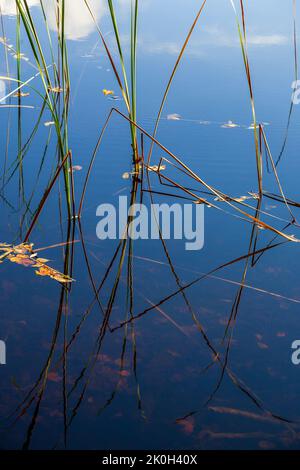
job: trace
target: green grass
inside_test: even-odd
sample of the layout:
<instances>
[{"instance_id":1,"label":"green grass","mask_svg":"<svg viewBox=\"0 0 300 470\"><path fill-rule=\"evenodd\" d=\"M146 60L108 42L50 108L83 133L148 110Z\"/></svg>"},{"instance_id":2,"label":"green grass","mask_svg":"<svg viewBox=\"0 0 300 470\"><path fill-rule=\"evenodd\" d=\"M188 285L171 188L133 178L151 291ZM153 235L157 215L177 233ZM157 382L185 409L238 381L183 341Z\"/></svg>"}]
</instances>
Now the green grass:
<instances>
[{"instance_id":1,"label":"green grass","mask_svg":"<svg viewBox=\"0 0 300 470\"><path fill-rule=\"evenodd\" d=\"M36 26L34 18L28 5L27 0L16 0L17 14L20 19L17 25L18 36L20 34L21 22L23 27L34 57L36 66L39 72L44 90L46 101L54 122L57 136L59 153L58 157L61 162L69 150L67 125L68 123L68 106L70 85L68 64L67 57L67 50L64 32L65 14L65 0L60 1L61 9L58 14L58 33L57 40L59 48L59 57L53 62L52 67L55 77L51 78L49 66L46 61L46 56L48 51L44 51ZM66 162L64 170L65 189L67 204L70 217L71 216L72 202L70 174L69 173L69 162ZM54 49L48 27L42 0L41 5L49 41L48 44L52 60L55 59ZM58 87L62 88L62 111L60 114L60 94L54 90ZM18 58L18 66L19 68L20 58ZM21 82L20 76L19 81Z\"/></svg>"}]
</instances>

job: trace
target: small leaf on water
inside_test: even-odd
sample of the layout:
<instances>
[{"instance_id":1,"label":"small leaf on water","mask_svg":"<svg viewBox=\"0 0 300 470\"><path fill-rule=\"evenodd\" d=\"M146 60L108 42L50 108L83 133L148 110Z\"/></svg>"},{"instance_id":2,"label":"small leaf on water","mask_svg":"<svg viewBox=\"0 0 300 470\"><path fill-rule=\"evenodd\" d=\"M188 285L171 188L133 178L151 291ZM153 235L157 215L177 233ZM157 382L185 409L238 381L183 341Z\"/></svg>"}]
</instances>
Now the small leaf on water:
<instances>
[{"instance_id":1,"label":"small leaf on water","mask_svg":"<svg viewBox=\"0 0 300 470\"><path fill-rule=\"evenodd\" d=\"M8 257L9 260L14 263L25 266L26 267L33 266L35 265L35 261L26 255L22 254L17 254L16 256L10 255Z\"/></svg>"},{"instance_id":2,"label":"small leaf on water","mask_svg":"<svg viewBox=\"0 0 300 470\"><path fill-rule=\"evenodd\" d=\"M59 93L63 92L63 89L59 87L48 87L48 91L50 91L54 93Z\"/></svg>"},{"instance_id":3,"label":"small leaf on water","mask_svg":"<svg viewBox=\"0 0 300 470\"><path fill-rule=\"evenodd\" d=\"M130 372L126 370L121 370L120 372L119 370L119 375L123 377L127 377L130 376Z\"/></svg>"},{"instance_id":4,"label":"small leaf on water","mask_svg":"<svg viewBox=\"0 0 300 470\"><path fill-rule=\"evenodd\" d=\"M269 346L266 344L262 342L258 342L257 344L260 349L264 350L269 349Z\"/></svg>"},{"instance_id":5,"label":"small leaf on water","mask_svg":"<svg viewBox=\"0 0 300 470\"><path fill-rule=\"evenodd\" d=\"M148 169L149 172L157 172L162 171L166 169L166 165L152 165L154 166L149 166Z\"/></svg>"},{"instance_id":6,"label":"small leaf on water","mask_svg":"<svg viewBox=\"0 0 300 470\"><path fill-rule=\"evenodd\" d=\"M44 276L49 277L54 280L61 283L68 283L73 282L73 279L49 266L46 264L49 260L42 258L38 258L36 254L33 250L33 244L25 243L16 246L0 243L0 250L3 254L0 257L0 262L2 262L1 259L7 258L10 262L27 267L31 267L36 268L36 274L40 276Z\"/></svg>"},{"instance_id":7,"label":"small leaf on water","mask_svg":"<svg viewBox=\"0 0 300 470\"><path fill-rule=\"evenodd\" d=\"M252 199L255 197L252 195L246 196L242 196L234 198L235 197L230 198L230 197L225 195L222 197L218 197L214 198L214 201L222 202L229 201L236 202L240 203L245 201L248 200Z\"/></svg>"},{"instance_id":8,"label":"small leaf on water","mask_svg":"<svg viewBox=\"0 0 300 470\"><path fill-rule=\"evenodd\" d=\"M29 60L25 55L24 53L17 53L13 55L13 58L17 60L20 60L29 61Z\"/></svg>"},{"instance_id":9,"label":"small leaf on water","mask_svg":"<svg viewBox=\"0 0 300 470\"><path fill-rule=\"evenodd\" d=\"M17 92L12 96L15 97L26 97L30 95L27 91L27 93L23 92L19 92L21 91Z\"/></svg>"},{"instance_id":10,"label":"small leaf on water","mask_svg":"<svg viewBox=\"0 0 300 470\"><path fill-rule=\"evenodd\" d=\"M183 118L178 114L174 113L175 114L170 114L167 116L167 120L178 121L179 121Z\"/></svg>"},{"instance_id":11,"label":"small leaf on water","mask_svg":"<svg viewBox=\"0 0 300 470\"><path fill-rule=\"evenodd\" d=\"M258 445L259 445L260 448L264 450L270 450L275 448L276 447L274 443L270 441L265 440L261 440Z\"/></svg>"},{"instance_id":12,"label":"small leaf on water","mask_svg":"<svg viewBox=\"0 0 300 470\"><path fill-rule=\"evenodd\" d=\"M122 178L127 180L128 179L130 178L130 173L129 172L125 172L124 174L123 172Z\"/></svg>"},{"instance_id":13,"label":"small leaf on water","mask_svg":"<svg viewBox=\"0 0 300 470\"><path fill-rule=\"evenodd\" d=\"M76 165L72 166L69 170L69 172L81 171L83 168L83 167L79 165Z\"/></svg>"},{"instance_id":14,"label":"small leaf on water","mask_svg":"<svg viewBox=\"0 0 300 470\"><path fill-rule=\"evenodd\" d=\"M68 283L74 281L68 276L63 274L48 266L44 265L41 265L38 270L35 271L36 274L43 277L45 276L57 281L57 282L64 283Z\"/></svg>"},{"instance_id":15,"label":"small leaf on water","mask_svg":"<svg viewBox=\"0 0 300 470\"><path fill-rule=\"evenodd\" d=\"M230 120L226 123L225 123L220 127L225 128L233 128L240 127L239 125L234 123L234 122Z\"/></svg>"},{"instance_id":16,"label":"small leaf on water","mask_svg":"<svg viewBox=\"0 0 300 470\"><path fill-rule=\"evenodd\" d=\"M281 338L286 337L286 333L284 332L278 332L277 335L277 337Z\"/></svg>"},{"instance_id":17,"label":"small leaf on water","mask_svg":"<svg viewBox=\"0 0 300 470\"><path fill-rule=\"evenodd\" d=\"M48 379L49 381L57 383L62 381L62 378L55 372L49 372L48 375Z\"/></svg>"},{"instance_id":18,"label":"small leaf on water","mask_svg":"<svg viewBox=\"0 0 300 470\"><path fill-rule=\"evenodd\" d=\"M187 435L189 435L193 433L195 428L195 419L192 417L187 417L189 418L182 419L177 421L177 425L178 424L182 427L182 431Z\"/></svg>"},{"instance_id":19,"label":"small leaf on water","mask_svg":"<svg viewBox=\"0 0 300 470\"><path fill-rule=\"evenodd\" d=\"M40 258L36 258L36 262L39 263L45 264L46 263L50 261L48 259Z\"/></svg>"},{"instance_id":20,"label":"small leaf on water","mask_svg":"<svg viewBox=\"0 0 300 470\"><path fill-rule=\"evenodd\" d=\"M47 127L54 125L55 125L55 122L53 121L48 121L44 123L44 126Z\"/></svg>"},{"instance_id":21,"label":"small leaf on water","mask_svg":"<svg viewBox=\"0 0 300 470\"><path fill-rule=\"evenodd\" d=\"M102 91L105 96L114 95L114 91L106 89L103 89Z\"/></svg>"}]
</instances>

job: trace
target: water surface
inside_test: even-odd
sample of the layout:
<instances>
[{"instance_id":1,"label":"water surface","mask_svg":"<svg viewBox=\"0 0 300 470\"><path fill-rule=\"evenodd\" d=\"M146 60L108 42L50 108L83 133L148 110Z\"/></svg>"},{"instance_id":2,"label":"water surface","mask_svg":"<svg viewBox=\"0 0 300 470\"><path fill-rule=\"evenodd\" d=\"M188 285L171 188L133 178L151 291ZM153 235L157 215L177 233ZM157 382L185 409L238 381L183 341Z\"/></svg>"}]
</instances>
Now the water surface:
<instances>
[{"instance_id":1,"label":"water surface","mask_svg":"<svg viewBox=\"0 0 300 470\"><path fill-rule=\"evenodd\" d=\"M99 295L103 310L98 306L93 288L103 281L119 241L99 241L96 236L96 207L103 202L117 204L119 195L131 195L135 180L122 178L123 173L132 171L129 125L121 116L114 115L101 144L90 178L80 227L68 219L61 177L48 199L30 239L36 248L65 244L41 252L62 273L67 261L75 281L69 291L53 280L36 276L33 270L5 261L0 268L0 337L7 344L7 365L0 368L1 449L64 449L299 449L299 369L291 362L291 343L299 337L299 247L267 230L255 231L257 256L247 258L251 244L252 224L238 217L224 203L218 202L219 210L205 206L205 245L201 251L187 252L183 240L167 241L164 248L160 240L135 241L130 256L127 252L107 326L103 319L118 271L116 260ZM215 45L205 54L187 54L178 73L165 108L158 133L158 140L209 184L236 198L257 190L253 131L249 130L252 119L240 48ZM44 126L52 118L38 94L29 88L30 95L20 99L12 97L7 100L8 105L22 104L30 108L1 107L0 111L1 155L1 241L16 244L22 241L57 164L57 141L53 126ZM67 22L71 91L68 129L74 164L83 168L73 173L78 203L91 156L108 113L113 105L125 112L124 103L103 97L102 88L112 89L119 95L116 82L91 20L78 1ZM265 129L275 159L279 155L285 133L293 75L292 49L288 46L251 49L259 122L269 122ZM159 52L161 23L157 23L158 37L150 39L148 26L140 43L138 78L138 124L151 134L164 88L177 55ZM295 107L287 144L277 171L286 194L293 201L298 199L299 109ZM291 221L290 213L281 202L264 196L262 203L262 220L282 231ZM185 202L179 189L162 186L156 175L151 174L154 202ZM8 2L2 2L6 39L15 47L15 18ZM22 60L22 80L28 79L35 73L33 57L23 31L21 46L27 60ZM200 193L204 188L167 164L166 174L180 184ZM275 175L264 166L264 190L279 195ZM106 12L99 9L96 13L112 43L111 27ZM157 165L161 157L171 157L155 146L152 162ZM33 6L42 37L46 41L38 5ZM16 59L8 53L10 75L16 77ZM18 149L23 148L31 135L22 164L18 166ZM241 126L228 130L221 126L230 119ZM285 232L299 237L298 226L287 227ZM1 73L6 73L4 47L1 51ZM232 310L236 318L223 338ZM182 115L179 121L167 120L172 112ZM55 36L52 13L49 6L49 26ZM119 327L128 318L141 315L138 319ZM145 190L143 202L150 204L150 194ZM214 351L221 353L222 363L215 359ZM42 90L38 77L33 87ZM252 198L248 203L255 209L257 201ZM244 279L246 259L251 259ZM195 43L202 38L200 30L196 34ZM140 30L148 21L142 16ZM190 288L179 290L198 278ZM206 15L213 18L213 5ZM151 142L145 137L145 152ZM297 218L299 210L293 206L293 213ZM192 7L186 29L193 15ZM128 271L133 281L128 284Z\"/></svg>"}]
</instances>

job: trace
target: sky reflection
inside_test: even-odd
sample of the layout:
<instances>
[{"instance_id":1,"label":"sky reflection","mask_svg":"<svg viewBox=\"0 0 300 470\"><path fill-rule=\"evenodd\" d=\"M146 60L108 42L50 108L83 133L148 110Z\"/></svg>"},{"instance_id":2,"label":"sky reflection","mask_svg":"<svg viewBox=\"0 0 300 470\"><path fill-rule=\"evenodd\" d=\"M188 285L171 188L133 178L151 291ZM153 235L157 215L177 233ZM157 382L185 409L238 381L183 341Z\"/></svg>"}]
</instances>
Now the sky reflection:
<instances>
[{"instance_id":1,"label":"sky reflection","mask_svg":"<svg viewBox=\"0 0 300 470\"><path fill-rule=\"evenodd\" d=\"M73 40L79 40L87 37L95 28L95 24L85 4L84 0L65 0L65 34L68 39ZM47 15L50 29L54 31L56 30L57 2L56 0L48 0L42 2ZM102 17L107 11L104 0L89 0L89 4L97 21L100 21ZM16 4L15 0L0 0L0 3L2 14L7 15L16 15ZM32 7L36 6L40 7L40 0L28 0L28 5Z\"/></svg>"}]
</instances>

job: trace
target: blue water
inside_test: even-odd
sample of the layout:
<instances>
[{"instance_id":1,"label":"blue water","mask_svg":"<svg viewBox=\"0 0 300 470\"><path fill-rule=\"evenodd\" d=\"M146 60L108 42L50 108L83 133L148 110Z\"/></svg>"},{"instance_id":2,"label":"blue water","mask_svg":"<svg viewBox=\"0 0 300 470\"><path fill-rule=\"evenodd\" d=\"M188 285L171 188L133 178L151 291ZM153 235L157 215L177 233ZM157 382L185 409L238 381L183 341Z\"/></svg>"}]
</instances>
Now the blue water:
<instances>
[{"instance_id":1,"label":"blue water","mask_svg":"<svg viewBox=\"0 0 300 470\"><path fill-rule=\"evenodd\" d=\"M167 240L168 257L158 240L134 242L132 263L133 289L133 316L141 313L151 305L161 304L127 326L111 332L107 329L99 350L97 346L104 316L96 302L86 315L94 296L79 229L76 224L73 240L72 276L75 280L69 293L53 280L36 276L32 269L5 262L0 266L0 338L7 344L7 364L0 367L1 448L63 449L299 449L299 368L291 362L291 345L300 335L298 314L300 302L298 244L287 242L266 251L254 266L249 265L234 324L226 372L220 384L222 368L213 358L212 346L226 358L225 330L243 275L246 258L218 270L220 266L248 255L252 224L234 216L235 212L220 201L217 209L205 207L205 243L202 251L186 252L183 240ZM220 50L216 45L203 57L185 56L175 79L159 127L158 140L210 185L235 198L257 190L253 131L247 129L253 120L240 49L236 47ZM95 31L82 38L68 41L71 76L69 127L69 144L73 154L73 164L83 168L74 173L76 200L78 204L91 156L105 120L113 105L125 112L123 101L112 101L102 95L102 88L112 89L119 95L116 82ZM114 115L104 137L91 174L82 217L82 235L89 264L96 286L101 282L117 246L118 241L99 241L96 236L96 208L103 202L117 204L119 195L130 195L133 179L123 179L121 175L132 170L129 125L121 116ZM14 165L18 154L18 132L24 144L31 134L42 106L42 99L30 88L30 95L20 101L34 109L21 109L9 108L0 108L1 169L7 169L1 194L1 242L17 243L22 241L31 218L24 202L20 194L20 170ZM250 49L258 120L269 123L265 129L275 161L282 147L289 108L293 75L292 48ZM24 193L32 212L36 210L57 164L55 130L43 124L53 119L46 108L23 162ZM148 132L152 132L158 107L176 55L145 52L141 44L138 64L138 124ZM30 239L37 249L71 241L64 195L63 178L59 178L48 199ZM287 145L277 172L287 197L298 201L299 107L295 106ZM127 278L127 254L109 321L111 330L126 319L128 301ZM283 203L264 197L261 209L274 216L263 215L261 219L280 230L292 219ZM156 176L151 174L152 189L169 195L154 194L155 202L179 202L173 195L184 194L177 189L162 186ZM206 189L167 164L165 175L196 192ZM64 271L65 247L60 246L41 251L56 269ZM259 230L256 251L285 240L266 230ZM101 304L106 307L117 273L115 263L100 295ZM264 164L264 190L280 194L275 177ZM4 16L7 38L15 45L15 20L13 16ZM22 60L22 78L28 80L35 72L31 65ZM211 273L192 286L164 301L169 295L207 273ZM152 163L171 156L155 147ZM230 119L241 126L227 130L220 126ZM33 61L23 32L22 51ZM16 76L16 61L9 55L11 75ZM298 226L290 226L285 232L299 237ZM174 112L183 117L178 121L166 120ZM48 371L36 388L32 389L46 367ZM76 330L76 336L66 353L65 348ZM111 27L105 16L104 29L108 33ZM144 192L144 203L150 204L149 193ZM40 161L47 146L47 152L40 172ZM33 86L42 90L38 77ZM11 98L7 104L17 104L17 98ZM7 158L5 163L7 136L9 140ZM145 149L149 150L149 141L145 136ZM248 200L249 204L255 208L256 200ZM299 209L291 208L297 218Z\"/></svg>"}]
</instances>

